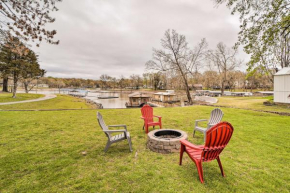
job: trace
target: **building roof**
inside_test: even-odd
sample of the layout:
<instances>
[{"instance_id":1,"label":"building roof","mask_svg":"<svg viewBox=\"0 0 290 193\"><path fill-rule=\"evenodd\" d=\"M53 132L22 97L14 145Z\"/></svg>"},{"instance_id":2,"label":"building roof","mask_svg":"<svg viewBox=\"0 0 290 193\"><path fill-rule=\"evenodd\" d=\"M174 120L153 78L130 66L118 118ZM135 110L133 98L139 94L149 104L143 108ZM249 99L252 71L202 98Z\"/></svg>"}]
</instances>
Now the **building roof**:
<instances>
[{"instance_id":1,"label":"building roof","mask_svg":"<svg viewBox=\"0 0 290 193\"><path fill-rule=\"evenodd\" d=\"M286 67L282 69L275 74L275 76L278 75L290 75L290 67Z\"/></svg>"},{"instance_id":2,"label":"building roof","mask_svg":"<svg viewBox=\"0 0 290 193\"><path fill-rule=\"evenodd\" d=\"M154 93L154 95L170 95L174 96L175 94L174 93L162 92L156 92L158 93Z\"/></svg>"},{"instance_id":3,"label":"building roof","mask_svg":"<svg viewBox=\"0 0 290 193\"><path fill-rule=\"evenodd\" d=\"M133 93L128 95L128 97L135 98L149 98L151 97L147 95L139 92L135 92Z\"/></svg>"}]
</instances>

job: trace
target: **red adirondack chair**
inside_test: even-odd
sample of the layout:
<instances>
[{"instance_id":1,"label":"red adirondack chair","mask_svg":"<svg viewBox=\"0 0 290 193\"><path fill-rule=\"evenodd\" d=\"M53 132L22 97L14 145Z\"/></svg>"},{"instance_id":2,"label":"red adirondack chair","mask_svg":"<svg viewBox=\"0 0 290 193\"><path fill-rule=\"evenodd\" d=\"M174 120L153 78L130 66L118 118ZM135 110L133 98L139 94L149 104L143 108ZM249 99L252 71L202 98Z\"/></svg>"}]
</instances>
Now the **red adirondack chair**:
<instances>
[{"instance_id":1,"label":"red adirondack chair","mask_svg":"<svg viewBox=\"0 0 290 193\"><path fill-rule=\"evenodd\" d=\"M153 109L152 107L148 105L144 105L141 109L141 113L142 113L141 119L145 120L144 121L144 123L143 130L144 128L146 129L146 133L148 133L148 128L151 126L153 126L153 128L157 125L159 125L160 129L162 128L161 118L162 118L161 116L157 116L153 115ZM158 122L154 122L154 117L157 117L158 118Z\"/></svg>"},{"instance_id":2,"label":"red adirondack chair","mask_svg":"<svg viewBox=\"0 0 290 193\"><path fill-rule=\"evenodd\" d=\"M204 181L202 165L202 162L208 162L216 159L219 165L222 175L223 176L225 176L223 170L221 162L219 156L230 140L233 133L233 128L231 124L227 122L222 122L214 126L206 132L206 138L205 145L198 145L198 146L191 143L186 140L181 140L180 161L179 165L182 165L182 160L184 151L186 152L191 159L195 164L197 168L199 176L201 183L205 182Z\"/></svg>"}]
</instances>

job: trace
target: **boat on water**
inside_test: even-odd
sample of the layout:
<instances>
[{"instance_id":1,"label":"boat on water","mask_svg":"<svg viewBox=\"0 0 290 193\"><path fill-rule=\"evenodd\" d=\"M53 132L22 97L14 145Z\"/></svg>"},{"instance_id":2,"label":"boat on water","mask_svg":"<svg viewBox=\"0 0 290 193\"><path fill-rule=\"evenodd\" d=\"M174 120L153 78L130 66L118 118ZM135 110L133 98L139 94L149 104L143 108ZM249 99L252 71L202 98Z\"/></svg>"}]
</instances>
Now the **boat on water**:
<instances>
[{"instance_id":1,"label":"boat on water","mask_svg":"<svg viewBox=\"0 0 290 193\"><path fill-rule=\"evenodd\" d=\"M66 92L70 95L72 96L85 97L88 95L88 91L87 90L79 89L66 89Z\"/></svg>"},{"instance_id":2,"label":"boat on water","mask_svg":"<svg viewBox=\"0 0 290 193\"><path fill-rule=\"evenodd\" d=\"M99 96L96 98L101 99L106 99L119 98L119 96Z\"/></svg>"}]
</instances>

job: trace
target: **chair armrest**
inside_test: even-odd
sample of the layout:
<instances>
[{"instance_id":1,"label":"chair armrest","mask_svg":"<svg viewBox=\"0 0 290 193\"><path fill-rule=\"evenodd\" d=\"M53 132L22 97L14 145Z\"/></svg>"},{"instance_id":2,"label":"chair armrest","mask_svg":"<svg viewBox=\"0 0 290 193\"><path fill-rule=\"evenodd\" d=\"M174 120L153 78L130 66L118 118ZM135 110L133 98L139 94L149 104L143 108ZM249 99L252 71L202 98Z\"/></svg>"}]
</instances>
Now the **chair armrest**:
<instances>
[{"instance_id":1,"label":"chair armrest","mask_svg":"<svg viewBox=\"0 0 290 193\"><path fill-rule=\"evenodd\" d=\"M141 116L140 118L142 119L146 119L145 118Z\"/></svg>"},{"instance_id":2,"label":"chair armrest","mask_svg":"<svg viewBox=\"0 0 290 193\"><path fill-rule=\"evenodd\" d=\"M108 133L121 132L127 132L127 130L123 129L121 130L109 130L103 131Z\"/></svg>"},{"instance_id":3,"label":"chair armrest","mask_svg":"<svg viewBox=\"0 0 290 193\"><path fill-rule=\"evenodd\" d=\"M124 127L127 132L127 126L125 125L108 125L108 127Z\"/></svg>"},{"instance_id":4,"label":"chair armrest","mask_svg":"<svg viewBox=\"0 0 290 193\"><path fill-rule=\"evenodd\" d=\"M216 124L208 124L208 127L212 127L215 126ZM218 123L217 123L218 124Z\"/></svg>"},{"instance_id":5,"label":"chair armrest","mask_svg":"<svg viewBox=\"0 0 290 193\"><path fill-rule=\"evenodd\" d=\"M207 119L201 119L199 120L195 120L195 122L198 122L207 121Z\"/></svg>"},{"instance_id":6,"label":"chair armrest","mask_svg":"<svg viewBox=\"0 0 290 193\"><path fill-rule=\"evenodd\" d=\"M195 127L197 127L199 122L207 121L207 119L201 119L199 120L195 120Z\"/></svg>"},{"instance_id":7,"label":"chair armrest","mask_svg":"<svg viewBox=\"0 0 290 193\"><path fill-rule=\"evenodd\" d=\"M192 149L200 150L204 149L204 146L203 145L199 146L197 146L191 143L186 140L180 140L180 143L185 146Z\"/></svg>"},{"instance_id":8,"label":"chair armrest","mask_svg":"<svg viewBox=\"0 0 290 193\"><path fill-rule=\"evenodd\" d=\"M160 116L156 116L154 115L152 116L158 118L158 121L161 122L162 117Z\"/></svg>"}]
</instances>

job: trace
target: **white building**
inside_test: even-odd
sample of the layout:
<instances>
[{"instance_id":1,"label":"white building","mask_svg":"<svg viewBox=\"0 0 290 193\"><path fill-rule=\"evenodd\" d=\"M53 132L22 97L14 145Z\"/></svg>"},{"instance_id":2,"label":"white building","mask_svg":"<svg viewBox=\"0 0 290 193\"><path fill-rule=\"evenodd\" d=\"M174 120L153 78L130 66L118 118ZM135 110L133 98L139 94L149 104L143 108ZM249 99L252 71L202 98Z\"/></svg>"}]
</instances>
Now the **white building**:
<instances>
[{"instance_id":1,"label":"white building","mask_svg":"<svg viewBox=\"0 0 290 193\"><path fill-rule=\"evenodd\" d=\"M274 102L281 103L290 103L290 67L286 67L288 68L284 68L278 72L274 75Z\"/></svg>"}]
</instances>

